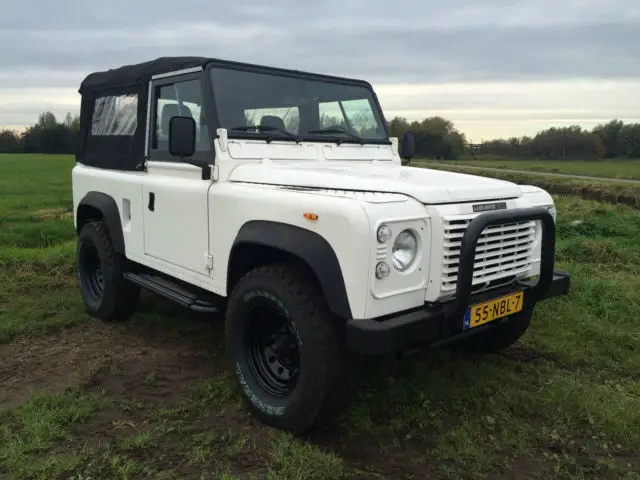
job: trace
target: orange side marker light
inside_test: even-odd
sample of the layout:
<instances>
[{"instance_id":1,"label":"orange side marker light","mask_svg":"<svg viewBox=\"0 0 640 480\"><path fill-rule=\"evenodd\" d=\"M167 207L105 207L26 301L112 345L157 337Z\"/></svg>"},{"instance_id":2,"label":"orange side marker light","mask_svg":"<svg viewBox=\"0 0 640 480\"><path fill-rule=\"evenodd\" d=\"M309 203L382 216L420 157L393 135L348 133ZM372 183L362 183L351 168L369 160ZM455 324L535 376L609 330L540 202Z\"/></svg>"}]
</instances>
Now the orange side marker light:
<instances>
[{"instance_id":1,"label":"orange side marker light","mask_svg":"<svg viewBox=\"0 0 640 480\"><path fill-rule=\"evenodd\" d=\"M305 218L308 220L314 221L318 220L318 215L314 213L308 212L307 212L303 214L304 218Z\"/></svg>"}]
</instances>

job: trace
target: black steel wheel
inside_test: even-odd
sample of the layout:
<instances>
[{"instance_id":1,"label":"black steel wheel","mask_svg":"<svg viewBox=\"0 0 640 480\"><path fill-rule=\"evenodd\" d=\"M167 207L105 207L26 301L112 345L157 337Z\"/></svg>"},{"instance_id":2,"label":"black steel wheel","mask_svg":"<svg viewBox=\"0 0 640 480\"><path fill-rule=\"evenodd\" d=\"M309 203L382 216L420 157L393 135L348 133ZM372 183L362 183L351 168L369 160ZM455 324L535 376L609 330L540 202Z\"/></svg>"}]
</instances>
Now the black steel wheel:
<instances>
[{"instance_id":1,"label":"black steel wheel","mask_svg":"<svg viewBox=\"0 0 640 480\"><path fill-rule=\"evenodd\" d=\"M78 266L81 283L85 285L86 291L91 296L98 302L103 295L104 283L104 275L98 251L93 243L85 242L79 245L78 254Z\"/></svg>"},{"instance_id":2,"label":"black steel wheel","mask_svg":"<svg viewBox=\"0 0 640 480\"><path fill-rule=\"evenodd\" d=\"M126 319L134 313L138 304L140 292L139 287L124 279L123 275L126 271L127 263L126 258L114 251L110 236L103 221L93 221L84 225L78 235L76 258L77 265L76 276L82 298L89 314L94 317L104 320Z\"/></svg>"},{"instance_id":3,"label":"black steel wheel","mask_svg":"<svg viewBox=\"0 0 640 480\"><path fill-rule=\"evenodd\" d=\"M268 425L299 434L321 426L329 426L340 414L352 393L358 362L346 352L344 322L331 314L314 278L305 271L286 265L279 264L260 267L246 274L233 288L227 304L225 327L227 353L243 399L248 408L255 416Z\"/></svg>"},{"instance_id":4,"label":"black steel wheel","mask_svg":"<svg viewBox=\"0 0 640 480\"><path fill-rule=\"evenodd\" d=\"M271 305L264 305L255 308L248 317L245 333L245 346L248 356L248 363L252 373L261 387L275 397L284 397L291 393L296 386L300 367L299 345L294 326L280 310Z\"/></svg>"}]
</instances>

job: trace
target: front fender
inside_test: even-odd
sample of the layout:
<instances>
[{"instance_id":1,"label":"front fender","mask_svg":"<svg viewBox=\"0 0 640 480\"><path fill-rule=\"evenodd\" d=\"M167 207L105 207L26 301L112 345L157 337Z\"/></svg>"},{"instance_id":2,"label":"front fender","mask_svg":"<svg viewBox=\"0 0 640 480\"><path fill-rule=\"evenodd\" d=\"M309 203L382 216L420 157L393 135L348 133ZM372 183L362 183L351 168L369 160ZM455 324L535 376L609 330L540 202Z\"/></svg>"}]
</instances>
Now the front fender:
<instances>
[{"instance_id":1,"label":"front fender","mask_svg":"<svg viewBox=\"0 0 640 480\"><path fill-rule=\"evenodd\" d=\"M341 269L336 253L327 240L317 233L297 226L274 221L258 220L252 220L244 224L239 231L232 247L232 259L234 250L241 245L251 244L271 248L291 254L306 263L316 276L331 311L335 314L345 319L351 319L352 315Z\"/></svg>"}]
</instances>

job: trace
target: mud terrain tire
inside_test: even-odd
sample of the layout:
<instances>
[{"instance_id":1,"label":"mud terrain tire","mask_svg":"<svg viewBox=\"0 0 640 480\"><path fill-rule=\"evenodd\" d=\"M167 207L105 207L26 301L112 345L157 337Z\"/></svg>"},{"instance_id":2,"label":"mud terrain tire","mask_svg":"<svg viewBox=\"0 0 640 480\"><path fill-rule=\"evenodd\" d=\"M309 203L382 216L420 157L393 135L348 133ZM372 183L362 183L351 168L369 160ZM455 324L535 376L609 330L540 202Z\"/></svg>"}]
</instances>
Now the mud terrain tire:
<instances>
[{"instance_id":1,"label":"mud terrain tire","mask_svg":"<svg viewBox=\"0 0 640 480\"><path fill-rule=\"evenodd\" d=\"M123 278L126 268L127 262L125 258L114 251L111 239L103 221L92 221L83 226L78 236L76 256L77 267L76 276L82 298L86 306L87 312L91 316L105 321L124 320L131 316L137 308L140 294L140 288Z\"/></svg>"},{"instance_id":2,"label":"mud terrain tire","mask_svg":"<svg viewBox=\"0 0 640 480\"><path fill-rule=\"evenodd\" d=\"M258 268L246 274L235 286L227 303L225 331L227 353L243 399L249 410L259 419L268 425L297 434L328 424L340 414L350 395L351 376L355 371L357 362L350 358L344 347L344 322L331 314L314 278L304 271L285 265L271 265Z\"/></svg>"}]
</instances>

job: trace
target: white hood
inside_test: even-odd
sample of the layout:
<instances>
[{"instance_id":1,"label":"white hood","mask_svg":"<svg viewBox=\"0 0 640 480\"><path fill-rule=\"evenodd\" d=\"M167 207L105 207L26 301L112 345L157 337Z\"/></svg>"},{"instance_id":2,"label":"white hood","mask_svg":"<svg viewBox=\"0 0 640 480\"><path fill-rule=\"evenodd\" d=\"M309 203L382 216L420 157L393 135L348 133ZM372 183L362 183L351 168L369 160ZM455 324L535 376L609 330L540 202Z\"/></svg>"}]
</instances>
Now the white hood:
<instances>
[{"instance_id":1,"label":"white hood","mask_svg":"<svg viewBox=\"0 0 640 480\"><path fill-rule=\"evenodd\" d=\"M353 161L348 164L342 163L299 162L291 163L270 162L248 163L240 165L231 172L229 180L233 182L244 182L288 186L406 194L425 204L437 204L513 198L522 196L521 188L514 183L472 175L429 169L401 166L389 163L373 165L369 162L357 163Z\"/></svg>"}]
</instances>

